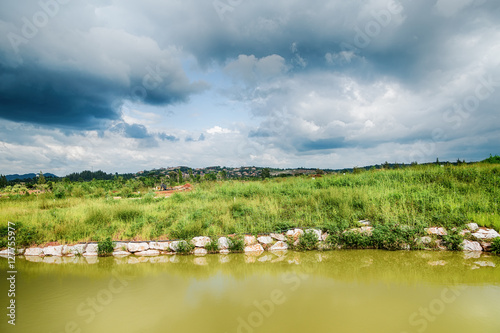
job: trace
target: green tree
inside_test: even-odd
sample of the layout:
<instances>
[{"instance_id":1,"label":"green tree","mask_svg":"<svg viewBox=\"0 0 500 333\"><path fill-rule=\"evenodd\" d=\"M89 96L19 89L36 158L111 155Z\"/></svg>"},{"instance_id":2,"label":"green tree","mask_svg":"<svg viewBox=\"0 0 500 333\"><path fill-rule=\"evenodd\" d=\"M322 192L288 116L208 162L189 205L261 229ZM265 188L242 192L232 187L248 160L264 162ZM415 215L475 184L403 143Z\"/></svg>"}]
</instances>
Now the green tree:
<instances>
[{"instance_id":1,"label":"green tree","mask_svg":"<svg viewBox=\"0 0 500 333\"><path fill-rule=\"evenodd\" d=\"M262 179L270 178L270 169L268 168L264 168L263 170L262 168L261 175Z\"/></svg>"},{"instance_id":2,"label":"green tree","mask_svg":"<svg viewBox=\"0 0 500 333\"><path fill-rule=\"evenodd\" d=\"M177 181L177 173L175 171L171 171L170 173L169 171L169 181L171 186L175 185L175 184Z\"/></svg>"},{"instance_id":3,"label":"green tree","mask_svg":"<svg viewBox=\"0 0 500 333\"><path fill-rule=\"evenodd\" d=\"M178 170L178 181L181 185L183 182L183 176L181 170Z\"/></svg>"},{"instance_id":4,"label":"green tree","mask_svg":"<svg viewBox=\"0 0 500 333\"><path fill-rule=\"evenodd\" d=\"M3 188L7 186L8 182L5 175L0 175L0 188Z\"/></svg>"},{"instance_id":5,"label":"green tree","mask_svg":"<svg viewBox=\"0 0 500 333\"><path fill-rule=\"evenodd\" d=\"M227 178L227 172L224 170L223 170L219 172L220 179L222 180L226 180Z\"/></svg>"},{"instance_id":6,"label":"green tree","mask_svg":"<svg viewBox=\"0 0 500 333\"><path fill-rule=\"evenodd\" d=\"M42 172L43 171L40 171L38 180L38 184L41 185L45 184L46 182L45 178Z\"/></svg>"}]
</instances>

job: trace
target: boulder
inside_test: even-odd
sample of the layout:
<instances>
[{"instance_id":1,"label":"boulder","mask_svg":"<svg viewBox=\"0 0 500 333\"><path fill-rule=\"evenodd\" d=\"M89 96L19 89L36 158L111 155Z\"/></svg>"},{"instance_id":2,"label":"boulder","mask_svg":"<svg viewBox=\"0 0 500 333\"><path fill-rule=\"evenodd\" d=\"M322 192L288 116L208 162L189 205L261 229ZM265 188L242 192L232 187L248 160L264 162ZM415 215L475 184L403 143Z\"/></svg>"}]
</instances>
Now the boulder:
<instances>
[{"instance_id":1,"label":"boulder","mask_svg":"<svg viewBox=\"0 0 500 333\"><path fill-rule=\"evenodd\" d=\"M63 255L81 255L85 252L86 246L86 244L75 244L77 245L67 246L68 245L63 246L63 252L62 250Z\"/></svg>"},{"instance_id":2,"label":"boulder","mask_svg":"<svg viewBox=\"0 0 500 333\"><path fill-rule=\"evenodd\" d=\"M180 242L181 243L185 243L183 244L187 247L188 245L186 241L184 240L180 240L182 241L174 241L170 242L169 247L170 245L170 249L174 251L178 251L179 247Z\"/></svg>"},{"instance_id":3,"label":"boulder","mask_svg":"<svg viewBox=\"0 0 500 333\"><path fill-rule=\"evenodd\" d=\"M145 251L149 249L149 244L145 242L135 243L130 242L127 246L127 250L132 253Z\"/></svg>"},{"instance_id":4,"label":"boulder","mask_svg":"<svg viewBox=\"0 0 500 333\"><path fill-rule=\"evenodd\" d=\"M127 251L115 251L111 254L114 256L126 256L131 255L131 253Z\"/></svg>"},{"instance_id":5,"label":"boulder","mask_svg":"<svg viewBox=\"0 0 500 333\"><path fill-rule=\"evenodd\" d=\"M479 242L466 240L463 240L462 244L461 244L463 251L481 251L483 250Z\"/></svg>"},{"instance_id":6,"label":"boulder","mask_svg":"<svg viewBox=\"0 0 500 333\"><path fill-rule=\"evenodd\" d=\"M307 233L311 233L315 234L316 237L318 241L322 241L322 234L321 230L315 229L308 229L304 231Z\"/></svg>"},{"instance_id":7,"label":"boulder","mask_svg":"<svg viewBox=\"0 0 500 333\"><path fill-rule=\"evenodd\" d=\"M245 247L244 250L245 253L253 253L264 252L262 245L258 244L253 244L255 245L250 245Z\"/></svg>"},{"instance_id":8,"label":"boulder","mask_svg":"<svg viewBox=\"0 0 500 333\"><path fill-rule=\"evenodd\" d=\"M372 223L368 220L362 220L358 221L359 225L362 226L370 226L371 224Z\"/></svg>"},{"instance_id":9,"label":"boulder","mask_svg":"<svg viewBox=\"0 0 500 333\"><path fill-rule=\"evenodd\" d=\"M470 231L474 231L478 229L479 227L477 223L470 223L466 224L466 226Z\"/></svg>"},{"instance_id":10,"label":"boulder","mask_svg":"<svg viewBox=\"0 0 500 333\"><path fill-rule=\"evenodd\" d=\"M229 239L226 237L220 237L218 240L218 246L221 251L223 250L227 250L229 247Z\"/></svg>"},{"instance_id":11,"label":"boulder","mask_svg":"<svg viewBox=\"0 0 500 333\"><path fill-rule=\"evenodd\" d=\"M221 254L228 254L231 252L227 249L222 249L218 252Z\"/></svg>"},{"instance_id":12,"label":"boulder","mask_svg":"<svg viewBox=\"0 0 500 333\"><path fill-rule=\"evenodd\" d=\"M271 236L261 236L257 238L258 242L264 244L269 244L273 243L273 240Z\"/></svg>"},{"instance_id":13,"label":"boulder","mask_svg":"<svg viewBox=\"0 0 500 333\"><path fill-rule=\"evenodd\" d=\"M269 250L272 251L281 251L286 250L288 249L288 245L284 242L282 241L278 241L272 246L271 246Z\"/></svg>"},{"instance_id":14,"label":"boulder","mask_svg":"<svg viewBox=\"0 0 500 333\"><path fill-rule=\"evenodd\" d=\"M194 249L193 254L197 256L203 256L207 254L209 252L205 249L199 247Z\"/></svg>"},{"instance_id":15,"label":"boulder","mask_svg":"<svg viewBox=\"0 0 500 333\"><path fill-rule=\"evenodd\" d=\"M9 251L9 249L5 249L1 251L0 252L0 256L6 257L14 255L14 252L13 251Z\"/></svg>"},{"instance_id":16,"label":"boulder","mask_svg":"<svg viewBox=\"0 0 500 333\"><path fill-rule=\"evenodd\" d=\"M425 229L425 231L429 234L437 235L442 236L447 235L447 231L442 227L430 227Z\"/></svg>"},{"instance_id":17,"label":"boulder","mask_svg":"<svg viewBox=\"0 0 500 333\"><path fill-rule=\"evenodd\" d=\"M328 239L328 234L326 231L324 234L323 232L321 239L322 237L322 241L326 241L327 237Z\"/></svg>"},{"instance_id":18,"label":"boulder","mask_svg":"<svg viewBox=\"0 0 500 333\"><path fill-rule=\"evenodd\" d=\"M495 238L500 237L500 235L496 230L492 229L484 228L481 228L471 235L478 239L486 240L490 240Z\"/></svg>"},{"instance_id":19,"label":"boulder","mask_svg":"<svg viewBox=\"0 0 500 333\"><path fill-rule=\"evenodd\" d=\"M471 232L470 230L466 229L462 230L459 232L459 235L464 236L467 234L470 234Z\"/></svg>"},{"instance_id":20,"label":"boulder","mask_svg":"<svg viewBox=\"0 0 500 333\"><path fill-rule=\"evenodd\" d=\"M96 243L91 243L87 245L84 254L83 252L83 256L97 256L98 254L98 244Z\"/></svg>"},{"instance_id":21,"label":"boulder","mask_svg":"<svg viewBox=\"0 0 500 333\"><path fill-rule=\"evenodd\" d=\"M301 229L292 229L287 231L286 236L289 237L293 238L293 240L297 240L300 236L304 234L304 231Z\"/></svg>"},{"instance_id":22,"label":"boulder","mask_svg":"<svg viewBox=\"0 0 500 333\"><path fill-rule=\"evenodd\" d=\"M149 249L153 250L166 251L170 251L170 245L169 247L170 242L150 242L149 245Z\"/></svg>"},{"instance_id":23,"label":"boulder","mask_svg":"<svg viewBox=\"0 0 500 333\"><path fill-rule=\"evenodd\" d=\"M256 244L257 244L257 240L255 236L251 235L245 235L244 238L244 242L245 246L250 246Z\"/></svg>"},{"instance_id":24,"label":"boulder","mask_svg":"<svg viewBox=\"0 0 500 333\"><path fill-rule=\"evenodd\" d=\"M126 251L128 248L128 243L126 242L118 242L114 243L114 250L117 251Z\"/></svg>"},{"instance_id":25,"label":"boulder","mask_svg":"<svg viewBox=\"0 0 500 333\"><path fill-rule=\"evenodd\" d=\"M139 256L158 256L160 254L158 250L147 250L143 251L135 252L134 255Z\"/></svg>"},{"instance_id":26,"label":"boulder","mask_svg":"<svg viewBox=\"0 0 500 333\"><path fill-rule=\"evenodd\" d=\"M360 232L365 234L369 236L373 235L372 234L373 227L369 226L364 226L360 228Z\"/></svg>"},{"instance_id":27,"label":"boulder","mask_svg":"<svg viewBox=\"0 0 500 333\"><path fill-rule=\"evenodd\" d=\"M430 244L432 240L431 237L427 236L423 236L422 238L421 236L418 242L424 245L426 245Z\"/></svg>"},{"instance_id":28,"label":"boulder","mask_svg":"<svg viewBox=\"0 0 500 333\"><path fill-rule=\"evenodd\" d=\"M484 251L487 252L491 252L491 243L489 242L481 242L481 245Z\"/></svg>"},{"instance_id":29,"label":"boulder","mask_svg":"<svg viewBox=\"0 0 500 333\"><path fill-rule=\"evenodd\" d=\"M282 234L275 233L271 233L270 236L274 239L278 241L285 241L286 239L286 237Z\"/></svg>"},{"instance_id":30,"label":"boulder","mask_svg":"<svg viewBox=\"0 0 500 333\"><path fill-rule=\"evenodd\" d=\"M203 236L199 236L201 237L194 237L191 241L192 244L196 247L204 248L207 244L211 243L211 239L209 237Z\"/></svg>"},{"instance_id":31,"label":"boulder","mask_svg":"<svg viewBox=\"0 0 500 333\"><path fill-rule=\"evenodd\" d=\"M62 256L63 246L61 245L57 246L48 246L42 249L45 256Z\"/></svg>"},{"instance_id":32,"label":"boulder","mask_svg":"<svg viewBox=\"0 0 500 333\"><path fill-rule=\"evenodd\" d=\"M39 256L43 255L43 249L39 248L27 248L25 252L25 256Z\"/></svg>"}]
</instances>

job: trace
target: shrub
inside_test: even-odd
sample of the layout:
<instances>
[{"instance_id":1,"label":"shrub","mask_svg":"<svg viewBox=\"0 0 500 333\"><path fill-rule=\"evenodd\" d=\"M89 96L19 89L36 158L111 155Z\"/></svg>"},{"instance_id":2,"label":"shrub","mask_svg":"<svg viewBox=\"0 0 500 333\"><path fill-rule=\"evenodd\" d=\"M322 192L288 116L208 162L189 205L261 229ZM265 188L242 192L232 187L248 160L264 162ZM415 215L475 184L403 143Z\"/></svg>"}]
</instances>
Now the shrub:
<instances>
[{"instance_id":1,"label":"shrub","mask_svg":"<svg viewBox=\"0 0 500 333\"><path fill-rule=\"evenodd\" d=\"M194 245L184 240L180 240L178 244L175 252L178 254L188 254L194 249Z\"/></svg>"},{"instance_id":2,"label":"shrub","mask_svg":"<svg viewBox=\"0 0 500 333\"><path fill-rule=\"evenodd\" d=\"M311 231L307 232L306 232L299 237L298 239L298 243L296 247L299 251L313 250L317 248L318 243L318 239L315 233Z\"/></svg>"},{"instance_id":3,"label":"shrub","mask_svg":"<svg viewBox=\"0 0 500 333\"><path fill-rule=\"evenodd\" d=\"M350 230L341 234L339 239L339 243L347 248L352 249L358 249L370 247L372 244L371 238L367 234L352 230Z\"/></svg>"},{"instance_id":4,"label":"shrub","mask_svg":"<svg viewBox=\"0 0 500 333\"><path fill-rule=\"evenodd\" d=\"M491 244L491 249L492 253L497 254L495 255L500 255L500 237L499 239L498 237L494 239Z\"/></svg>"},{"instance_id":5,"label":"shrub","mask_svg":"<svg viewBox=\"0 0 500 333\"><path fill-rule=\"evenodd\" d=\"M232 252L242 252L244 249L245 245L244 240L242 236L235 236L233 237L229 237L229 250Z\"/></svg>"},{"instance_id":6,"label":"shrub","mask_svg":"<svg viewBox=\"0 0 500 333\"><path fill-rule=\"evenodd\" d=\"M444 245L449 249L447 250L456 251L460 251L462 248L461 244L463 241L463 237L458 234L457 231L450 231L447 236L443 236Z\"/></svg>"},{"instance_id":7,"label":"shrub","mask_svg":"<svg viewBox=\"0 0 500 333\"><path fill-rule=\"evenodd\" d=\"M42 243L41 238L40 240L39 235L35 227L28 227L17 224L18 230L17 228L16 235L16 245L19 246L30 246L35 244Z\"/></svg>"},{"instance_id":8,"label":"shrub","mask_svg":"<svg viewBox=\"0 0 500 333\"><path fill-rule=\"evenodd\" d=\"M114 249L114 246L110 236L105 239L106 240L100 241L98 243L98 256L107 256L111 255Z\"/></svg>"},{"instance_id":9,"label":"shrub","mask_svg":"<svg viewBox=\"0 0 500 333\"><path fill-rule=\"evenodd\" d=\"M210 253L215 253L219 251L219 249L218 242L215 240L210 239L212 240L207 244L206 243L205 249Z\"/></svg>"},{"instance_id":10,"label":"shrub","mask_svg":"<svg viewBox=\"0 0 500 333\"><path fill-rule=\"evenodd\" d=\"M407 245L409 245L411 249L416 247L416 241L419 231L415 228L410 227L405 225L390 224L388 225L379 225L373 229L372 236L372 243L374 247L379 249L394 250L398 250L403 248Z\"/></svg>"}]
</instances>

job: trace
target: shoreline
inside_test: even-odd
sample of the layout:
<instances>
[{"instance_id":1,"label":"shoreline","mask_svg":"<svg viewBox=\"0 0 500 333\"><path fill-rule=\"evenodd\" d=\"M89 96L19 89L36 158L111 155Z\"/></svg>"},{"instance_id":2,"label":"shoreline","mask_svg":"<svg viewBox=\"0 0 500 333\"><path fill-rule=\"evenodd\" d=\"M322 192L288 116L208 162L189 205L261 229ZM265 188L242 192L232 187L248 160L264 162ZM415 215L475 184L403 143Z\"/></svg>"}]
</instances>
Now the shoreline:
<instances>
[{"instance_id":1,"label":"shoreline","mask_svg":"<svg viewBox=\"0 0 500 333\"><path fill-rule=\"evenodd\" d=\"M189 255L202 256L213 253L227 254L232 253L242 253L260 255L266 252L294 250L302 251L315 250L324 251L346 249L361 249L412 250L424 250L445 251L449 250L473 252L491 252L491 242L500 236L497 230L481 227L474 223L467 224L467 228L459 231L453 230L448 231L443 227L430 227L425 229L425 235L419 235L413 240L413 244L404 243L390 244L385 248L370 245L367 241L371 239L376 229L371 225L370 221L362 220L358 222L359 227L344 230L335 235L319 229L294 228L282 233L231 235L211 238L207 236L199 236L188 240L112 241L108 240L108 250L105 256L122 257L132 256L139 257L154 257L164 255ZM0 256L8 258L14 255L23 255L27 257L99 257L99 245L104 246L102 242L88 242L72 245L51 245L43 247L38 246L18 249L8 248L0 251ZM335 243L332 238L346 236L354 237L354 243ZM447 238L451 233L451 244Z\"/></svg>"}]
</instances>

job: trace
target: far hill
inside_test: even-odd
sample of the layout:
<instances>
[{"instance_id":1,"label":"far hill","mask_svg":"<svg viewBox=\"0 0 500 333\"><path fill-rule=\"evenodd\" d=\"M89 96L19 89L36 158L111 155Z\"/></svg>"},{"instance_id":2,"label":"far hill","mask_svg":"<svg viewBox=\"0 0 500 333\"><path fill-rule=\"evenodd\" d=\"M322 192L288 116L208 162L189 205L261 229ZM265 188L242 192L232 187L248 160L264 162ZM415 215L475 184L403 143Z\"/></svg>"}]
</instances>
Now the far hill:
<instances>
[{"instance_id":1,"label":"far hill","mask_svg":"<svg viewBox=\"0 0 500 333\"><path fill-rule=\"evenodd\" d=\"M17 174L7 175L5 176L8 181L19 179L18 180L32 179L38 177L39 174L31 173L27 174L23 174L21 175ZM57 178L59 177L51 173L45 173L43 174L45 178Z\"/></svg>"}]
</instances>

